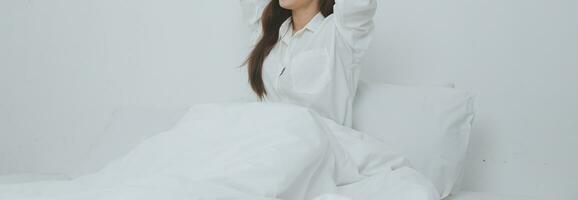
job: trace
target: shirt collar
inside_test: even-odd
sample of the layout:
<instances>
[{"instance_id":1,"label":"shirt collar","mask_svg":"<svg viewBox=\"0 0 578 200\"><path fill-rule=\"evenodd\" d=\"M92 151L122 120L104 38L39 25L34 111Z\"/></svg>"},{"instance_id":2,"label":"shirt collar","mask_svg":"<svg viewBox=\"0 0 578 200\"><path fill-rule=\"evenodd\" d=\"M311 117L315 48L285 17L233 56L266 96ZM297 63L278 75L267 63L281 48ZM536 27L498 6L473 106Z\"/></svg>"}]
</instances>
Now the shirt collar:
<instances>
[{"instance_id":1,"label":"shirt collar","mask_svg":"<svg viewBox=\"0 0 578 200\"><path fill-rule=\"evenodd\" d=\"M310 21L305 27L308 30L314 32L316 32L321 24L325 18L321 12L318 12Z\"/></svg>"},{"instance_id":2,"label":"shirt collar","mask_svg":"<svg viewBox=\"0 0 578 200\"><path fill-rule=\"evenodd\" d=\"M302 34L302 32L308 30L306 31L316 32L319 28L319 27L325 18L322 14L321 12L318 12L307 24L303 29L295 33L298 34ZM293 27L291 21L292 23L292 17L290 17L281 25L279 34L282 39L283 42L287 43L291 36Z\"/></svg>"}]
</instances>

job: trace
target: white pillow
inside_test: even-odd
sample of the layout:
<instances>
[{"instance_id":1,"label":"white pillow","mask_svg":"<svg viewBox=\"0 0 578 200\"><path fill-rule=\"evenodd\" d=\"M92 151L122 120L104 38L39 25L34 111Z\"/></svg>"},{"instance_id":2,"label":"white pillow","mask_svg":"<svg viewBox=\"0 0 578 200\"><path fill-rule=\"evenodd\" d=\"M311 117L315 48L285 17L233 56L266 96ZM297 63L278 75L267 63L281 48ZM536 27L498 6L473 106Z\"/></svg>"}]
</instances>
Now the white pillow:
<instances>
[{"instance_id":1,"label":"white pillow","mask_svg":"<svg viewBox=\"0 0 578 200\"><path fill-rule=\"evenodd\" d=\"M362 81L359 86L353 113L353 128L379 138L393 147L397 151L405 155L416 170L422 173L432 181L439 191L441 198L445 198L456 189L457 183L461 177L462 170L467 149L471 128L475 113L473 108L475 96L468 92L445 87L423 86L406 86L387 84L369 84Z\"/></svg>"}]
</instances>

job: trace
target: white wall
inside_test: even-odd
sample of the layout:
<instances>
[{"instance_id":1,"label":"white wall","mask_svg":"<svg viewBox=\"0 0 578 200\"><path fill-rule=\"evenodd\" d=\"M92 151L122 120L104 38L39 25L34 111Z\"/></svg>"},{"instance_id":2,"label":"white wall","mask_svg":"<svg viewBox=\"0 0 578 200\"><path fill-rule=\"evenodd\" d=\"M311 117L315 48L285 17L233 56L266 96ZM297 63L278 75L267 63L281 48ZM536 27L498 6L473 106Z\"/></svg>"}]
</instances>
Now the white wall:
<instances>
[{"instance_id":1,"label":"white wall","mask_svg":"<svg viewBox=\"0 0 578 200\"><path fill-rule=\"evenodd\" d=\"M246 92L245 78L238 67L242 63L247 46L244 25L237 22L237 3L209 1L73 0L0 0L0 173L37 171L48 172L69 172L85 157L94 140L112 123L110 119L118 109L124 106L181 107L197 103L220 100L238 96ZM237 30L226 33L222 30Z\"/></svg>"},{"instance_id":2,"label":"white wall","mask_svg":"<svg viewBox=\"0 0 578 200\"><path fill-rule=\"evenodd\" d=\"M242 70L237 69L247 51L247 31L241 21L236 1L134 0L0 0L0 174L24 172L65 173L81 173L80 166L98 162L87 159L103 151L96 143L103 143L118 152L128 150L140 136L162 130L170 121L178 118L177 114L166 114L162 117L146 116L146 111L124 112L136 108L155 110L177 110L196 103L218 101L239 97L248 91ZM544 197L550 199L578 199L578 160L574 154L578 151L578 70L578 2L570 0L505 0L465 1L449 0L431 1L406 0L402 1L380 1L375 40L366 60L362 77L370 80L402 83L455 82L458 87L471 90L479 94L477 123L474 131L466 169L465 188L469 190ZM165 120L164 125L141 124ZM127 129L113 128L124 124ZM141 123L131 121L138 118Z\"/></svg>"},{"instance_id":3,"label":"white wall","mask_svg":"<svg viewBox=\"0 0 578 200\"><path fill-rule=\"evenodd\" d=\"M436 1L406 0L402 1L381 1L378 23L380 27L372 49L369 53L364 76L368 79L396 82L435 82L453 80L458 87L472 90L479 94L478 109L479 113L473 134L466 172L465 189L542 196L550 195L548 199L578 199L578 156L578 49L578 1L564 0L498 0L468 1L446 0Z\"/></svg>"}]
</instances>

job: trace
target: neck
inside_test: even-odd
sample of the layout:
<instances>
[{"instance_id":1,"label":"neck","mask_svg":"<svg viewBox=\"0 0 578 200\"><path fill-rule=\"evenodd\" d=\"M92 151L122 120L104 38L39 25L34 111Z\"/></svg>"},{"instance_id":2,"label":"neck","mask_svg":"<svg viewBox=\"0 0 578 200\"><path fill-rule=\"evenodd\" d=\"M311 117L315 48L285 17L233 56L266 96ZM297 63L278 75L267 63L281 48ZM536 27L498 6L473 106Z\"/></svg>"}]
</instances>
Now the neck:
<instances>
[{"instance_id":1,"label":"neck","mask_svg":"<svg viewBox=\"0 0 578 200\"><path fill-rule=\"evenodd\" d=\"M314 18L315 16L319 11L319 7L317 1L310 1L312 2L308 5L301 8L295 9L292 10L292 14L293 32L294 33L304 28L310 20Z\"/></svg>"}]
</instances>

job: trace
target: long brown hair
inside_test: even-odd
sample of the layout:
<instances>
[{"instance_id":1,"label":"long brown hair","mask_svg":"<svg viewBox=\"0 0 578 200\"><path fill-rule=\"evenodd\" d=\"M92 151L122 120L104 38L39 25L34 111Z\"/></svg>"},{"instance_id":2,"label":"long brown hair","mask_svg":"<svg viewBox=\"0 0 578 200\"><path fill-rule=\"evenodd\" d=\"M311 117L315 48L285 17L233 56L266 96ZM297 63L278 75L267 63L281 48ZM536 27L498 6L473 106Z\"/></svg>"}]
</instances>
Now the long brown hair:
<instances>
[{"instance_id":1,"label":"long brown hair","mask_svg":"<svg viewBox=\"0 0 578 200\"><path fill-rule=\"evenodd\" d=\"M262 36L250 54L245 62L248 64L248 71L249 81L252 89L261 100L267 93L262 77L262 71L264 60L270 53L279 40L279 30L281 26L292 14L291 10L285 9L281 7L278 0L272 0L264 10L261 17L262 29ZM326 17L333 14L333 8L336 0L319 0L319 4L320 12Z\"/></svg>"}]
</instances>

